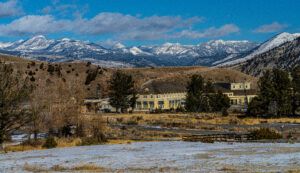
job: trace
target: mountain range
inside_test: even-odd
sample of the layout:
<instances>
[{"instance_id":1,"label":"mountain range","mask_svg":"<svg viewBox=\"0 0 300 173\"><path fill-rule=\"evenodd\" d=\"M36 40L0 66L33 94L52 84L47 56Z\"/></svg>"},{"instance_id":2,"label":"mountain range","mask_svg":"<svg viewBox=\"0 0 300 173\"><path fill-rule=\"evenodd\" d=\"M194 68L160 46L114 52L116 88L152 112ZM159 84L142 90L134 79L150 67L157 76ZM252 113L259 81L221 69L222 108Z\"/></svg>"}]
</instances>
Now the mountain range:
<instances>
[{"instance_id":1,"label":"mountain range","mask_svg":"<svg viewBox=\"0 0 300 173\"><path fill-rule=\"evenodd\" d=\"M120 43L118 43L109 48L106 48L98 44L85 41L75 40L64 38L59 40L47 39L45 36L39 35L26 40L20 40L15 42L5 43L0 43L0 53L14 55L35 60L42 60L52 62L79 61L90 61L96 64L107 66L121 66L125 67L132 66L138 67L153 66L190 66L197 65L212 66L214 62L219 61L232 54L239 54L251 50L259 44L248 41L230 41L216 40L196 45L182 45L178 43L166 43L162 45L144 46L137 46L127 47Z\"/></svg>"},{"instance_id":2,"label":"mountain range","mask_svg":"<svg viewBox=\"0 0 300 173\"><path fill-rule=\"evenodd\" d=\"M48 39L44 36L40 35L31 38L27 40L21 40L14 42L0 43L0 53L14 55L29 59L56 62L89 61L103 66L114 67L132 67L167 66L194 66L199 65L203 66L226 67L239 69L246 73L254 75L261 75L264 69L276 67L287 69L292 68L299 63L300 56L299 51L300 47L298 43L300 38L300 33L291 34L285 32L275 36L261 44L245 40L243 41L233 41L215 40L195 45L184 45L177 43L167 43L160 45L145 45L128 47L120 43L117 43L109 48L104 47L99 44L86 41L74 40L67 38L56 40Z\"/></svg>"}]
</instances>

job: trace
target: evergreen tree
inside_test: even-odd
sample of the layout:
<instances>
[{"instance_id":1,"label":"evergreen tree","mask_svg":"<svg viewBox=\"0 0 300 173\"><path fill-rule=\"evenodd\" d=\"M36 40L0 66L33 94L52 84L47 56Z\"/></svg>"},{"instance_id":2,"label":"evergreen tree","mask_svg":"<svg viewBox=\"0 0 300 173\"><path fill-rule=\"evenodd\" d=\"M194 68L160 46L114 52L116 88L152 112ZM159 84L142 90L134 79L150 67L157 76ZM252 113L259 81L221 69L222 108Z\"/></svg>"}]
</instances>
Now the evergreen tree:
<instances>
[{"instance_id":1,"label":"evergreen tree","mask_svg":"<svg viewBox=\"0 0 300 173\"><path fill-rule=\"evenodd\" d=\"M212 111L217 112L221 111L223 112L227 112L227 110L230 106L230 100L228 96L223 94L221 91L219 91L216 93L211 95L210 98L210 102L212 107Z\"/></svg>"},{"instance_id":2,"label":"evergreen tree","mask_svg":"<svg viewBox=\"0 0 300 173\"><path fill-rule=\"evenodd\" d=\"M266 107L263 101L260 96L253 98L251 102L248 104L247 115L252 116L262 115L266 113Z\"/></svg>"},{"instance_id":3,"label":"evergreen tree","mask_svg":"<svg viewBox=\"0 0 300 173\"><path fill-rule=\"evenodd\" d=\"M300 66L293 68L291 75L292 77L292 112L294 116L296 115L296 111L300 108Z\"/></svg>"},{"instance_id":4,"label":"evergreen tree","mask_svg":"<svg viewBox=\"0 0 300 173\"><path fill-rule=\"evenodd\" d=\"M207 96L205 91L206 91L204 79L201 75L193 75L191 78L190 82L188 84L187 89L186 106L186 110L190 112L205 112L209 110L209 100Z\"/></svg>"},{"instance_id":5,"label":"evergreen tree","mask_svg":"<svg viewBox=\"0 0 300 173\"><path fill-rule=\"evenodd\" d=\"M272 69L274 70L269 70L265 72L261 78L260 78L258 83L260 92L258 96L258 98L253 100L253 103L250 103L251 106L249 106L248 111L249 114L257 113L274 115L276 116L287 115L291 113L291 81L287 72L277 69Z\"/></svg>"},{"instance_id":6,"label":"evergreen tree","mask_svg":"<svg viewBox=\"0 0 300 173\"><path fill-rule=\"evenodd\" d=\"M123 112L129 108L130 106L134 106L133 103L135 103L136 99L136 91L134 87L134 82L131 75L128 75L120 71L116 71L113 75L110 81L109 82L109 90L110 88L109 95L109 101L112 106L116 108L116 109L118 113L121 108L121 112Z\"/></svg>"}]
</instances>

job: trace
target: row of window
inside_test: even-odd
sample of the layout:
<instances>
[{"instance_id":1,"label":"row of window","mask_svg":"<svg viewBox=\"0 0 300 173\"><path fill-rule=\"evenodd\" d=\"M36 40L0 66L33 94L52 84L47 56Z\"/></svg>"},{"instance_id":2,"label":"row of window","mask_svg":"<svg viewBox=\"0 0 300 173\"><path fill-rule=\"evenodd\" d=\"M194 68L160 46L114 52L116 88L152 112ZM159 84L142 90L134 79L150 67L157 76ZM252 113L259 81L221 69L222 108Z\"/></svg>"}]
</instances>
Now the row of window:
<instances>
[{"instance_id":1,"label":"row of window","mask_svg":"<svg viewBox=\"0 0 300 173\"><path fill-rule=\"evenodd\" d=\"M242 89L243 87L242 86L244 85L239 85L239 88ZM232 85L232 88L236 88L236 85ZM245 88L248 88L248 85L245 85ZM237 88L238 88L238 87L237 86Z\"/></svg>"},{"instance_id":2,"label":"row of window","mask_svg":"<svg viewBox=\"0 0 300 173\"><path fill-rule=\"evenodd\" d=\"M154 108L154 104L155 105L153 101L141 101L143 102L137 101L136 104L136 108L140 109L144 108L142 109L150 109ZM169 103L169 107L172 108L173 108L184 105L185 103L185 101L181 100L170 100ZM158 108L164 108L165 106L165 101L159 101L157 102Z\"/></svg>"},{"instance_id":3,"label":"row of window","mask_svg":"<svg viewBox=\"0 0 300 173\"><path fill-rule=\"evenodd\" d=\"M163 98L178 97L182 97L186 95L184 94L173 94L167 95L169 94L165 94L163 95L143 95L142 98Z\"/></svg>"}]
</instances>

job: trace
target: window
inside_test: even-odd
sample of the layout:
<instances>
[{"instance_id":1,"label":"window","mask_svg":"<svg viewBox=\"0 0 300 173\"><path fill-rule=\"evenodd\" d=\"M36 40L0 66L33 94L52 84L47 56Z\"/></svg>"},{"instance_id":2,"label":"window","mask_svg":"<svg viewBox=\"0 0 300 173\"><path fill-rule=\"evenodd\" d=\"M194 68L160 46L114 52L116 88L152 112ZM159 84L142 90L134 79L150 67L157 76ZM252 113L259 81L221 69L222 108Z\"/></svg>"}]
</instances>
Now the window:
<instances>
[{"instance_id":1,"label":"window","mask_svg":"<svg viewBox=\"0 0 300 173\"><path fill-rule=\"evenodd\" d=\"M154 102L152 101L149 102L149 106L152 110L154 107Z\"/></svg>"},{"instance_id":2,"label":"window","mask_svg":"<svg viewBox=\"0 0 300 173\"><path fill-rule=\"evenodd\" d=\"M147 98L147 95L144 95L143 98Z\"/></svg>"},{"instance_id":3,"label":"window","mask_svg":"<svg viewBox=\"0 0 300 173\"><path fill-rule=\"evenodd\" d=\"M146 109L148 108L148 102L144 101L143 104L143 108Z\"/></svg>"},{"instance_id":4,"label":"window","mask_svg":"<svg viewBox=\"0 0 300 173\"><path fill-rule=\"evenodd\" d=\"M141 102L136 102L136 107L139 109L141 109Z\"/></svg>"},{"instance_id":5,"label":"window","mask_svg":"<svg viewBox=\"0 0 300 173\"><path fill-rule=\"evenodd\" d=\"M160 109L164 108L164 101L158 101L158 106Z\"/></svg>"}]
</instances>

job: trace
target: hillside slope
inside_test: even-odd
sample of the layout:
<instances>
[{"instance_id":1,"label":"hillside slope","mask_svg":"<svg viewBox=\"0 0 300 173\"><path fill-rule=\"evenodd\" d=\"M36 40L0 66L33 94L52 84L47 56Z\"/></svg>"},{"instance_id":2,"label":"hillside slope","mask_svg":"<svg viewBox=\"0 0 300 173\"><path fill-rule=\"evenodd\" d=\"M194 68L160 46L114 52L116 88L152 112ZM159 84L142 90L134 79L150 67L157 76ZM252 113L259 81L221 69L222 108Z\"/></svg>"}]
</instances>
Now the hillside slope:
<instances>
[{"instance_id":1,"label":"hillside slope","mask_svg":"<svg viewBox=\"0 0 300 173\"><path fill-rule=\"evenodd\" d=\"M14 68L22 72L26 76L33 77L32 84L38 87L43 87L51 89L55 88L56 89L60 87L65 88L70 88L75 86L83 92L85 97L92 97L96 96L96 87L100 88L102 97L106 97L108 90L108 82L112 74L117 70L121 70L128 74L131 74L136 82L138 89L143 89L146 87L154 87L158 90L162 87L169 87L171 93L176 89L184 90L189 77L194 74L200 74L205 78L214 82L232 82L251 81L255 87L257 79L256 78L231 69L225 69L202 67L174 67L152 68L127 68L123 69L105 68L85 63L51 63L36 61L20 60L19 58L4 56L0 55L0 59L12 64ZM87 76L92 73L96 74L94 80L87 81Z\"/></svg>"}]
</instances>

